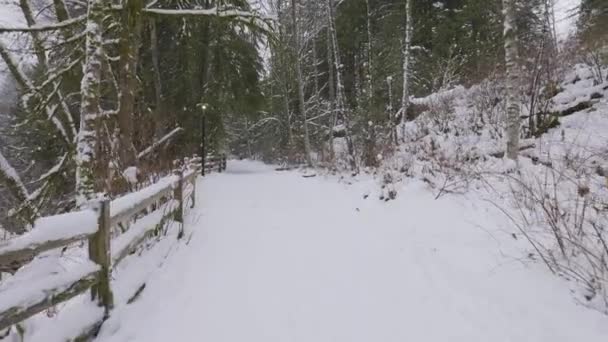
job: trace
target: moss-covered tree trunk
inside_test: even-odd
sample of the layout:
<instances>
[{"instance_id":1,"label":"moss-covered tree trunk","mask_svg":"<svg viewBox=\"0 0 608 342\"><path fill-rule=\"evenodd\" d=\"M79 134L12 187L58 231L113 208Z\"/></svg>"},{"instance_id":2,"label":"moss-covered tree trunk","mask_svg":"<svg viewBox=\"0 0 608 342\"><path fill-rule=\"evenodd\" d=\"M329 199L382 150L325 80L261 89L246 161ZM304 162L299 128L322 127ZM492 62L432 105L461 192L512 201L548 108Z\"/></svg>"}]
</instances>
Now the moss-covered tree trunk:
<instances>
[{"instance_id":1,"label":"moss-covered tree trunk","mask_svg":"<svg viewBox=\"0 0 608 342\"><path fill-rule=\"evenodd\" d=\"M96 150L98 146L98 139L97 124L100 117L100 90L104 53L103 38L105 9L109 7L109 0L88 0L88 7L86 33L86 43L84 73L81 84L81 107L80 128L77 141L76 174L76 189L77 193L76 200L77 206L82 207L94 198L96 190L95 181Z\"/></svg>"},{"instance_id":2,"label":"moss-covered tree trunk","mask_svg":"<svg viewBox=\"0 0 608 342\"><path fill-rule=\"evenodd\" d=\"M118 125L120 133L120 146L119 151L122 167L125 168L134 165L135 161L135 149L133 143L133 120L135 108L135 101L138 88L137 73L137 69L143 17L143 0L125 0L121 14L121 29L119 50L120 55L119 66L119 88L120 86L118 117Z\"/></svg>"}]
</instances>

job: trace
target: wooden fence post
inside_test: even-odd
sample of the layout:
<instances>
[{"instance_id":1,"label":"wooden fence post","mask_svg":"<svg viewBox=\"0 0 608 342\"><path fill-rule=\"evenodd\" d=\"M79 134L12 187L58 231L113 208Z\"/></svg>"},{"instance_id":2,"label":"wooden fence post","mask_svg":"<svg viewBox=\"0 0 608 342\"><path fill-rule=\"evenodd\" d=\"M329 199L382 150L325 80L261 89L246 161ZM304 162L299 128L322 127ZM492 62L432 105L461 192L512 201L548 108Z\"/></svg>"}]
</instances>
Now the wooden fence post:
<instances>
[{"instance_id":1,"label":"wooden fence post","mask_svg":"<svg viewBox=\"0 0 608 342\"><path fill-rule=\"evenodd\" d=\"M183 207L184 179L183 174L183 170L181 169L175 172L175 173L179 178L177 187L174 191L174 198L178 200L178 208L176 212L174 217L175 221L180 222L180 227L178 235L178 239L182 238L184 231Z\"/></svg>"},{"instance_id":2,"label":"wooden fence post","mask_svg":"<svg viewBox=\"0 0 608 342\"><path fill-rule=\"evenodd\" d=\"M191 208L193 208L195 207L196 199L196 177L194 177L192 181L192 186L191 203Z\"/></svg>"},{"instance_id":3,"label":"wooden fence post","mask_svg":"<svg viewBox=\"0 0 608 342\"><path fill-rule=\"evenodd\" d=\"M97 282L91 288L91 296L92 300L97 301L98 305L104 307L107 316L113 307L113 296L110 285L111 271L111 260L110 239L111 235L110 216L110 202L107 198L99 202L98 213L98 231L89 238L89 258L100 266Z\"/></svg>"}]
</instances>

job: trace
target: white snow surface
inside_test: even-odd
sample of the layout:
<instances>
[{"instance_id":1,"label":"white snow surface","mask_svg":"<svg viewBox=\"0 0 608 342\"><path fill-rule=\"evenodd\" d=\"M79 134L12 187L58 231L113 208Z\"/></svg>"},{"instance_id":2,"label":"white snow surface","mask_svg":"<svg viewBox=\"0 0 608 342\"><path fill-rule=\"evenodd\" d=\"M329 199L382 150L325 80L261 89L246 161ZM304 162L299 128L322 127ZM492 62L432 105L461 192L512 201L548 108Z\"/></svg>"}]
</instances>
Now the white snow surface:
<instances>
[{"instance_id":1,"label":"white snow surface","mask_svg":"<svg viewBox=\"0 0 608 342\"><path fill-rule=\"evenodd\" d=\"M89 235L97 231L97 215L95 211L91 210L80 211L67 213L40 218L36 220L31 231L12 239L0 243L0 255L10 252L28 248L33 248L49 241L68 239L73 237Z\"/></svg>"},{"instance_id":2,"label":"white snow surface","mask_svg":"<svg viewBox=\"0 0 608 342\"><path fill-rule=\"evenodd\" d=\"M581 305L570 294L570 284L552 275L542 266L526 257L527 242L511 238L512 228L504 217L475 195L448 195L436 200L424 183L412 180L400 184L398 199L388 202L379 201L375 193L377 182L370 178L349 179L326 176L303 178L299 171L279 172L263 164L247 161L229 161L227 173L207 176L197 186L197 206L187 217L185 242L177 248L167 247L170 239L163 239L159 248L167 253L162 260L145 255L132 259L115 272L117 306L103 326L97 341L105 342L206 341L219 342L356 341L456 341L605 342L608 335L608 317ZM147 279L145 288L137 300L128 305L124 302L142 282L136 279Z\"/></svg>"},{"instance_id":3,"label":"white snow surface","mask_svg":"<svg viewBox=\"0 0 608 342\"><path fill-rule=\"evenodd\" d=\"M4 312L10 309L17 308L25 309L32 305L43 301L51 293L59 293L68 288L77 281L98 271L100 267L91 261L84 261L72 267L69 272L57 269L58 263L50 257L48 260L38 259L35 265L28 265L27 271L21 271L15 276L11 278L0 286L0 312Z\"/></svg>"},{"instance_id":4,"label":"white snow surface","mask_svg":"<svg viewBox=\"0 0 608 342\"><path fill-rule=\"evenodd\" d=\"M576 27L575 26L579 16L579 9L581 4L581 0L554 0L555 24L555 28L558 40L564 40L568 38L574 31Z\"/></svg>"}]
</instances>

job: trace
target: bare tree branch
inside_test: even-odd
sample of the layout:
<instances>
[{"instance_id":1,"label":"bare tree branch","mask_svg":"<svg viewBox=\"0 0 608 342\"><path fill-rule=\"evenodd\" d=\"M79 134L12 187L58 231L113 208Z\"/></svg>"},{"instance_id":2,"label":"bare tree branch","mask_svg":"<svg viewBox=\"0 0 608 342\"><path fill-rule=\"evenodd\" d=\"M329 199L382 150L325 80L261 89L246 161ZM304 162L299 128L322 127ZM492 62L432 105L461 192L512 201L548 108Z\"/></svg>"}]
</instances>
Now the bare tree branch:
<instances>
[{"instance_id":1,"label":"bare tree branch","mask_svg":"<svg viewBox=\"0 0 608 342\"><path fill-rule=\"evenodd\" d=\"M41 25L37 25L28 27L10 26L6 26L0 27L0 33L15 32L38 32L60 30L75 25L86 22L86 15L82 15L68 20L56 23Z\"/></svg>"}]
</instances>

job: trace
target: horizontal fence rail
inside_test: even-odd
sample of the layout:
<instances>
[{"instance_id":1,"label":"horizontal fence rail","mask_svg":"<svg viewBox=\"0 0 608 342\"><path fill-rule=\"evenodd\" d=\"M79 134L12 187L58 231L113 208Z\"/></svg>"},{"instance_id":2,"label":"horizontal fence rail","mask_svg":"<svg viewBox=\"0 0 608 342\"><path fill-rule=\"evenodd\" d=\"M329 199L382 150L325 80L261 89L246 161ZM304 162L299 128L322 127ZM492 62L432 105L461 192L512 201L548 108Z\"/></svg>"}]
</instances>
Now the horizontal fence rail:
<instances>
[{"instance_id":1,"label":"horizontal fence rail","mask_svg":"<svg viewBox=\"0 0 608 342\"><path fill-rule=\"evenodd\" d=\"M216 171L220 173L226 170L227 162L227 158L225 154L214 155L214 153L210 153L205 156L204 161L199 157L195 158L196 162L197 163L202 165L202 173L203 177L206 173L210 173L212 171Z\"/></svg>"},{"instance_id":2,"label":"horizontal fence rail","mask_svg":"<svg viewBox=\"0 0 608 342\"><path fill-rule=\"evenodd\" d=\"M192 159L186 161L186 167L150 186L138 191L113 200L101 200L90 209L42 218L36 221L33 229L27 233L0 244L0 270L15 269L30 262L42 253L57 249L65 248L76 243L87 241L89 261L64 273L52 272L39 279L25 290L17 286L8 287L0 291L0 330L3 330L51 307L68 300L90 289L92 298L98 305L104 307L106 318L113 306L113 297L110 283L111 269L115 266L161 228L166 221L172 220L180 223L178 238L183 236L183 224L184 202L190 200L191 208L195 205L196 182L200 162ZM112 238L112 230L122 231Z\"/></svg>"}]
</instances>

